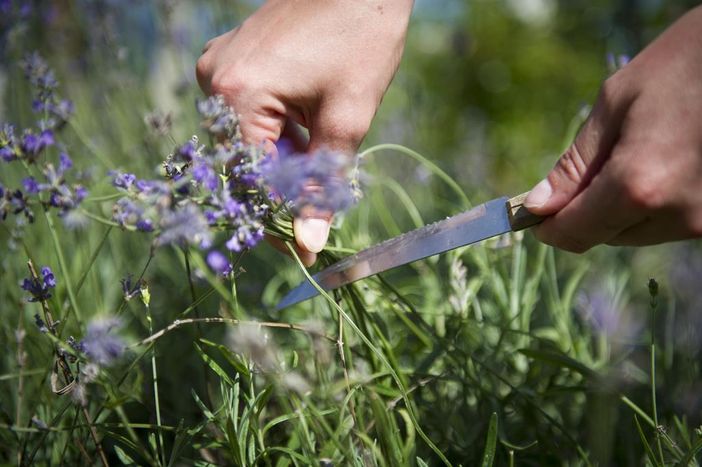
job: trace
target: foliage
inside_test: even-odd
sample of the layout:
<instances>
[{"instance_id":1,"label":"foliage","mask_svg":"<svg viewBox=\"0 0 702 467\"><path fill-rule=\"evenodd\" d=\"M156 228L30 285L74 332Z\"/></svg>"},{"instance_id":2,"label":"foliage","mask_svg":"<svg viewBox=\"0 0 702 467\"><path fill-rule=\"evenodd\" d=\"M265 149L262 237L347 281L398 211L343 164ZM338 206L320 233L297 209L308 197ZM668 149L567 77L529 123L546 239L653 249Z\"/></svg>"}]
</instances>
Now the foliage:
<instances>
[{"instance_id":1,"label":"foliage","mask_svg":"<svg viewBox=\"0 0 702 467\"><path fill-rule=\"evenodd\" d=\"M236 225L218 221L212 241L163 242L162 204L140 206L146 217L120 199L142 202L135 180L162 180L158 168L167 154L186 154L182 161L171 160L167 208L212 206L212 199L198 194L225 190L226 167L197 162L216 153L220 139L186 148L201 119L193 104L200 97L191 71L200 45L244 15L250 4L81 1L65 2L0 2L2 63L0 122L17 126L12 140L4 130L0 180L6 219L0 223L1 334L7 350L0 362L0 384L7 396L0 401L0 461L10 464L245 465L496 465L694 465L702 443L699 388L700 325L698 285L702 262L696 243L640 250L600 248L584 256L563 255L520 233L421 261L277 313L273 308L283 293L308 276L298 260L285 258L263 243L254 248L226 248ZM578 127L580 102L591 101L605 72L604 52L631 53L685 5L678 3L610 7L608 2L534 2L551 7L546 16L530 16L515 2L445 2L450 19L418 2L403 68L386 98L360 162L367 182L361 202L341 218L320 261L323 266L370 244L468 207L472 202L529 188ZM269 233L290 241L289 207L256 198L279 217L260 217ZM201 192L183 192L173 170L202 185ZM26 54L37 49L51 65L27 68ZM375 141L399 142L433 158L394 144L370 145ZM206 213L189 211L190 220Z\"/></svg>"}]
</instances>

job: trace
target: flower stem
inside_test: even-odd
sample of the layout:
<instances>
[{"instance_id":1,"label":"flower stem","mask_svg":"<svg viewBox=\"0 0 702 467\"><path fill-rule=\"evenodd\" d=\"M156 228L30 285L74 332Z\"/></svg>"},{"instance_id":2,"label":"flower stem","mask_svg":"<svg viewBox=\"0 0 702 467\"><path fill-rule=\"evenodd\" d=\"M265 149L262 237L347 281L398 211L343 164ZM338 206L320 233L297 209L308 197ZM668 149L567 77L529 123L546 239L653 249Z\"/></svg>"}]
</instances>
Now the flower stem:
<instances>
[{"instance_id":1,"label":"flower stem","mask_svg":"<svg viewBox=\"0 0 702 467\"><path fill-rule=\"evenodd\" d=\"M51 215L46 210L44 213L50 232L60 267L66 287L70 302L76 318L79 324L82 324L82 315L80 311L72 285L64 256L61 247L56 228Z\"/></svg>"},{"instance_id":2,"label":"flower stem","mask_svg":"<svg viewBox=\"0 0 702 467\"><path fill-rule=\"evenodd\" d=\"M420 426L415 414L413 407L407 395L407 391L404 384L395 370L385 356L358 327L350 317L336 302L312 277L307 270L290 242L286 242L285 244L290 254L295 260L308 281L310 282L320 295L324 297L337 311L340 315L340 319L343 318L369 349L376 355L383 365L387 368L390 375L399 388L402 399L405 403L408 414L417 432L425 442L447 466L452 465L442 452L427 435Z\"/></svg>"},{"instance_id":3,"label":"flower stem","mask_svg":"<svg viewBox=\"0 0 702 467\"><path fill-rule=\"evenodd\" d=\"M158 380L156 360L156 347L153 345L151 358L152 374L153 383L154 399L156 414L157 427L161 461L161 462L165 464L166 458L165 454L162 429L161 428L161 418L159 397L158 388ZM147 304L147 318L149 325L149 334L153 334L153 322L150 308Z\"/></svg>"}]
</instances>

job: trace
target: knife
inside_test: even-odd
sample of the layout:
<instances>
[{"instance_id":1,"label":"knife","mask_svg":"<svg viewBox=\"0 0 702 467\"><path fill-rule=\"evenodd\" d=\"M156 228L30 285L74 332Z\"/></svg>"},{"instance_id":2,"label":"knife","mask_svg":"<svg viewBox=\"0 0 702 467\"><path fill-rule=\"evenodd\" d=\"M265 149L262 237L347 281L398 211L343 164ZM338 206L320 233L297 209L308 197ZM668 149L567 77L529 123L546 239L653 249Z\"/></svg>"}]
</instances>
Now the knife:
<instances>
[{"instance_id":1,"label":"knife","mask_svg":"<svg viewBox=\"0 0 702 467\"><path fill-rule=\"evenodd\" d=\"M524 193L512 198L502 197L492 200L456 215L395 237L345 258L319 272L312 277L324 290L328 291L397 267L460 247L476 243L509 232L514 232L528 228L541 222L544 218L533 214L524 207L523 203L528 193ZM305 281L287 294L276 306L277 311L314 297L319 293L310 281Z\"/></svg>"}]
</instances>

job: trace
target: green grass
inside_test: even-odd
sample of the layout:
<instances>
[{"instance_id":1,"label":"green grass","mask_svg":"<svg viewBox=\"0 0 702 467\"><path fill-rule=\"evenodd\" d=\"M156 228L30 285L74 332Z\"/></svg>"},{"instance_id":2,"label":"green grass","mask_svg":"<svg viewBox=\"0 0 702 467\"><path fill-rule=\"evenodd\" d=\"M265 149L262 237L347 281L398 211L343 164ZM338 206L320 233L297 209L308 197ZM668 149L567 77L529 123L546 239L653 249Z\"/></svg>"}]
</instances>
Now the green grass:
<instances>
[{"instance_id":1,"label":"green grass","mask_svg":"<svg viewBox=\"0 0 702 467\"><path fill-rule=\"evenodd\" d=\"M285 292L315 272L264 244L236 259L238 273L226 280L212 275L198 249L152 249L151 237L115 227L110 220L115 194L106 173L118 167L149 178L174 145L200 131L192 103L199 93L189 74L155 78L191 81L159 98L144 64L171 46L182 64L194 63L198 38L187 49L176 49L166 26L176 24L159 3L149 4L144 17L159 19L153 31L159 44L146 53L120 35L131 17L119 8L102 18L118 35L84 46L93 33L88 9L72 8L62 20L74 27L66 33L70 44L59 53L50 41L63 24L28 23L5 43L6 85L0 121L31 125L30 91L16 65L24 50L40 49L58 70L62 93L76 102L76 113L59 137L79 168L93 171L89 198L81 205L91 219L85 230L67 230L53 212L36 213L36 222L18 230L12 216L0 224L0 314L0 335L6 349L0 365L0 464L75 465L102 463L136 465L391 465L696 465L702 439L699 391L698 265L702 264L698 243L638 250L601 247L583 256L565 254L538 243L529 233L509 235L396 269L276 313L273 307ZM525 191L534 181L534 174L517 168L543 165L543 153L556 152L578 129L574 99L587 99L588 80L600 67L583 54L584 77L545 100L568 102L559 134L551 133L553 126L535 119L522 161L505 152L524 141L517 109L512 116L502 97L465 88L427 71L446 50L428 56L412 34L406 61L362 153L362 168L368 179L361 202L343 217L320 259L321 266L389 237L462 210L495 196ZM57 347L72 352L65 339L82 337L91 318L104 315L122 316L129 345L127 355L86 386L86 407L51 389L62 381L55 363ZM474 141L466 146L456 140L464 100L471 96L491 118L505 117L501 124L487 123L486 145L496 155L479 187L462 177L471 167ZM26 262L53 267L59 285L46 304L29 303L19 284L29 273ZM485 25L470 30L477 38L498 42L518 28L505 6L484 15ZM151 134L142 117L159 106L172 113L173 127L165 137ZM234 19L223 3L207 5L212 20L207 25L186 23L213 32ZM383 130L393 118L418 131L398 144L383 141ZM529 64L498 50L505 61L518 60L519 76L541 76L555 57ZM3 163L0 180L4 186L18 187L28 168ZM126 300L119 281L129 274L145 281L142 295ZM559 29L541 31L559 42L538 41L550 54L567 53ZM33 319L48 310L57 321L56 335L40 333ZM411 110L407 103L417 76L433 77ZM109 53L121 44L128 48L128 59L111 61ZM575 13L559 3L563 29ZM515 84L508 94L521 96L533 89ZM573 48L594 33L578 29ZM445 129L434 127L435 146L425 131L449 119ZM651 275L661 284L655 295L646 285ZM85 63L77 70L71 58L84 51ZM289 239L287 229L278 225L271 231ZM416 17L414 28L434 21ZM489 53L480 48L467 62ZM484 11L483 2L474 2L476 12ZM408 111L406 120L392 113ZM75 374L79 367L66 356Z\"/></svg>"}]
</instances>

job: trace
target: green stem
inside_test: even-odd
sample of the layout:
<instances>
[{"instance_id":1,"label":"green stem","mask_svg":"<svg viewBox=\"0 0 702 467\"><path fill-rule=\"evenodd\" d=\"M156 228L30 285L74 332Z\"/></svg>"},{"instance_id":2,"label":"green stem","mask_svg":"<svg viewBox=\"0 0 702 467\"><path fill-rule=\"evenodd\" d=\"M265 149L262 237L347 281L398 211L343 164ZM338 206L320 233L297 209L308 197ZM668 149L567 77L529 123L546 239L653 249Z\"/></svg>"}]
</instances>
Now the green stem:
<instances>
[{"instance_id":1,"label":"green stem","mask_svg":"<svg viewBox=\"0 0 702 467\"><path fill-rule=\"evenodd\" d=\"M380 351L358 327L350 317L322 287L314 280L305 267L290 242L285 242L290 254L295 260L308 281L312 284L319 294L325 298L337 311L340 315L349 325L365 344L378 358L386 368L398 387L410 418L417 432L420 436L427 444L448 467L452 465L445 456L420 427L413 408L407 395L407 391L401 379L385 356Z\"/></svg>"},{"instance_id":2,"label":"green stem","mask_svg":"<svg viewBox=\"0 0 702 467\"><path fill-rule=\"evenodd\" d=\"M55 250L66 287L71 305L78 323L82 325L82 315L78 306L75 294L73 289L68 270L64 256L61 247L55 225L51 216L46 210L44 213L51 235Z\"/></svg>"},{"instance_id":3,"label":"green stem","mask_svg":"<svg viewBox=\"0 0 702 467\"><path fill-rule=\"evenodd\" d=\"M462 188L448 174L435 164L417 152L398 144L392 144L386 143L373 146L360 153L359 157L364 157L370 154L384 150L392 150L400 152L411 157L427 167L436 175L444 181L457 195L460 199L462 204L465 208L470 208L472 205Z\"/></svg>"},{"instance_id":4,"label":"green stem","mask_svg":"<svg viewBox=\"0 0 702 467\"><path fill-rule=\"evenodd\" d=\"M161 462L165 463L166 459L164 447L163 436L161 425L161 418L159 397L158 388L158 381L156 359L156 348L154 344L152 348L152 353L151 360L154 397L159 445L160 451ZM147 306L147 319L149 323L149 335L153 334L153 322L150 307Z\"/></svg>"}]
</instances>

